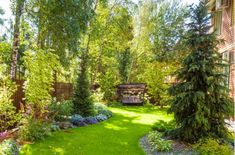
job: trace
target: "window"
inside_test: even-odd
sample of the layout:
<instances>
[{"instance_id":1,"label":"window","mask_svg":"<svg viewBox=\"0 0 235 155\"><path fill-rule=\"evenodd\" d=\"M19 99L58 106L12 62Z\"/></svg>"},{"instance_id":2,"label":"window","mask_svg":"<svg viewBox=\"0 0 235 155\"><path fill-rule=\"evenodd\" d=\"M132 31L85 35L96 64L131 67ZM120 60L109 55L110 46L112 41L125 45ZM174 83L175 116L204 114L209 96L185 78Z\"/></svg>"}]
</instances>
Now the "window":
<instances>
[{"instance_id":1,"label":"window","mask_svg":"<svg viewBox=\"0 0 235 155\"><path fill-rule=\"evenodd\" d=\"M222 4L222 0L216 0L216 10L220 9Z\"/></svg>"},{"instance_id":2,"label":"window","mask_svg":"<svg viewBox=\"0 0 235 155\"><path fill-rule=\"evenodd\" d=\"M217 11L215 15L215 30L218 35L222 34L221 33L222 21L222 11Z\"/></svg>"},{"instance_id":3,"label":"window","mask_svg":"<svg viewBox=\"0 0 235 155\"><path fill-rule=\"evenodd\" d=\"M224 66L223 73L227 75L229 77L226 77L225 82L225 86L229 88L229 84L230 76L229 78L230 74L230 65L229 65L225 67ZM223 53L222 54L222 58L228 63L230 63L231 59L230 57L232 52L227 51Z\"/></svg>"},{"instance_id":4,"label":"window","mask_svg":"<svg viewBox=\"0 0 235 155\"><path fill-rule=\"evenodd\" d=\"M235 0L230 0L232 1L231 8L231 26L234 26L235 24Z\"/></svg>"},{"instance_id":5,"label":"window","mask_svg":"<svg viewBox=\"0 0 235 155\"><path fill-rule=\"evenodd\" d=\"M231 0L222 0L222 7L227 8L225 7L229 7L229 1Z\"/></svg>"},{"instance_id":6,"label":"window","mask_svg":"<svg viewBox=\"0 0 235 155\"><path fill-rule=\"evenodd\" d=\"M229 5L229 1L231 0L216 0L216 10L222 9L228 7Z\"/></svg>"},{"instance_id":7,"label":"window","mask_svg":"<svg viewBox=\"0 0 235 155\"><path fill-rule=\"evenodd\" d=\"M230 54L229 57L229 62L230 64L234 64L235 62L235 52L233 51L232 51L228 54Z\"/></svg>"}]
</instances>

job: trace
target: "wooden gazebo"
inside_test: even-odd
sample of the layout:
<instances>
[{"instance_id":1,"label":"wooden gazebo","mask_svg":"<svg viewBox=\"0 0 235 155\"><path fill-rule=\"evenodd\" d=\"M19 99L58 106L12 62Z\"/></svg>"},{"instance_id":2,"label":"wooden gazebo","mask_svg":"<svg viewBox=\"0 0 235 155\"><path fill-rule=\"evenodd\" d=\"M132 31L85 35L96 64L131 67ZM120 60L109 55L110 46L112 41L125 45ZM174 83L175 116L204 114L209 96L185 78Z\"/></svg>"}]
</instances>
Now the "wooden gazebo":
<instances>
[{"instance_id":1,"label":"wooden gazebo","mask_svg":"<svg viewBox=\"0 0 235 155\"><path fill-rule=\"evenodd\" d=\"M143 105L144 101L144 96L146 92L146 84L142 83L132 83L128 84L121 84L117 86L117 91L119 102L120 100L123 104L136 105Z\"/></svg>"}]
</instances>

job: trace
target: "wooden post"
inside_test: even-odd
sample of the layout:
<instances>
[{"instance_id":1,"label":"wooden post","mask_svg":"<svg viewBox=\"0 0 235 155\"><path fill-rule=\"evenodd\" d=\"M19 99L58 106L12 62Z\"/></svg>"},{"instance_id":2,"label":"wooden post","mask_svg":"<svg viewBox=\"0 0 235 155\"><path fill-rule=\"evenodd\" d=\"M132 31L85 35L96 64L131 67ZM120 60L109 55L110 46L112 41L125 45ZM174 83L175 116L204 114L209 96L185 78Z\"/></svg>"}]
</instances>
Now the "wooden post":
<instances>
[{"instance_id":1,"label":"wooden post","mask_svg":"<svg viewBox=\"0 0 235 155\"><path fill-rule=\"evenodd\" d=\"M55 70L54 75L54 94L53 95L56 99L57 102L57 72Z\"/></svg>"}]
</instances>

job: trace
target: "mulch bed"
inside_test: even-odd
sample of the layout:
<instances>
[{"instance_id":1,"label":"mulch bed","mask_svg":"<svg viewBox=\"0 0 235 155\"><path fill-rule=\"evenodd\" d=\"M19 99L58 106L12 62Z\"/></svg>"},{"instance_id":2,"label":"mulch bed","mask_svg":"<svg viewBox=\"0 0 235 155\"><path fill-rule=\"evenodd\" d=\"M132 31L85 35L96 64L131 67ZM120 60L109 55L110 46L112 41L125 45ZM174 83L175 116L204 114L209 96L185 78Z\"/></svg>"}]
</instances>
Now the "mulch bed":
<instances>
[{"instance_id":1,"label":"mulch bed","mask_svg":"<svg viewBox=\"0 0 235 155\"><path fill-rule=\"evenodd\" d=\"M159 152L156 150L152 150L151 146L148 141L147 139L147 135L143 137L142 137L139 142L141 147L143 148L144 152L148 155L192 155L192 153L190 145L184 143L176 140L172 140L173 144L173 151L169 152Z\"/></svg>"}]
</instances>

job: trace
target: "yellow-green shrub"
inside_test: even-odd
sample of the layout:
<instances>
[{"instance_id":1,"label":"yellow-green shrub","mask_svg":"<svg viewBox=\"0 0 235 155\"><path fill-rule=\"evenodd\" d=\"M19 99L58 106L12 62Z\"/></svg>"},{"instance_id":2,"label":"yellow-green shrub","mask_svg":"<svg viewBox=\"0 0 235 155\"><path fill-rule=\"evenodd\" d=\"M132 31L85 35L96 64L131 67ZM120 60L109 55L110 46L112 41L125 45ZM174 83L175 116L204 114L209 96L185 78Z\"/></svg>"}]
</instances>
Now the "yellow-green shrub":
<instances>
[{"instance_id":1,"label":"yellow-green shrub","mask_svg":"<svg viewBox=\"0 0 235 155\"><path fill-rule=\"evenodd\" d=\"M4 65L1 61L1 57L0 60L0 132L4 131L17 124L17 123L20 119L20 115L16 113L16 109L13 104L11 98L16 89L16 85L12 82L6 72L6 65Z\"/></svg>"},{"instance_id":2,"label":"yellow-green shrub","mask_svg":"<svg viewBox=\"0 0 235 155\"><path fill-rule=\"evenodd\" d=\"M206 138L208 139L203 139L199 140L199 142L193 145L194 154L205 155L232 155L233 153L232 148L229 146L225 144L220 144L218 140L210 138Z\"/></svg>"},{"instance_id":3,"label":"yellow-green shrub","mask_svg":"<svg viewBox=\"0 0 235 155\"><path fill-rule=\"evenodd\" d=\"M24 61L24 65L26 68L26 80L24 84L26 103L32 105L34 109L33 108L35 117L40 117L45 107L46 106L51 103L52 100L51 93L53 89L53 83L54 79L53 75L56 70L58 69L59 63L58 56L52 53L48 50L49 51L34 49L29 51L25 52Z\"/></svg>"}]
</instances>

